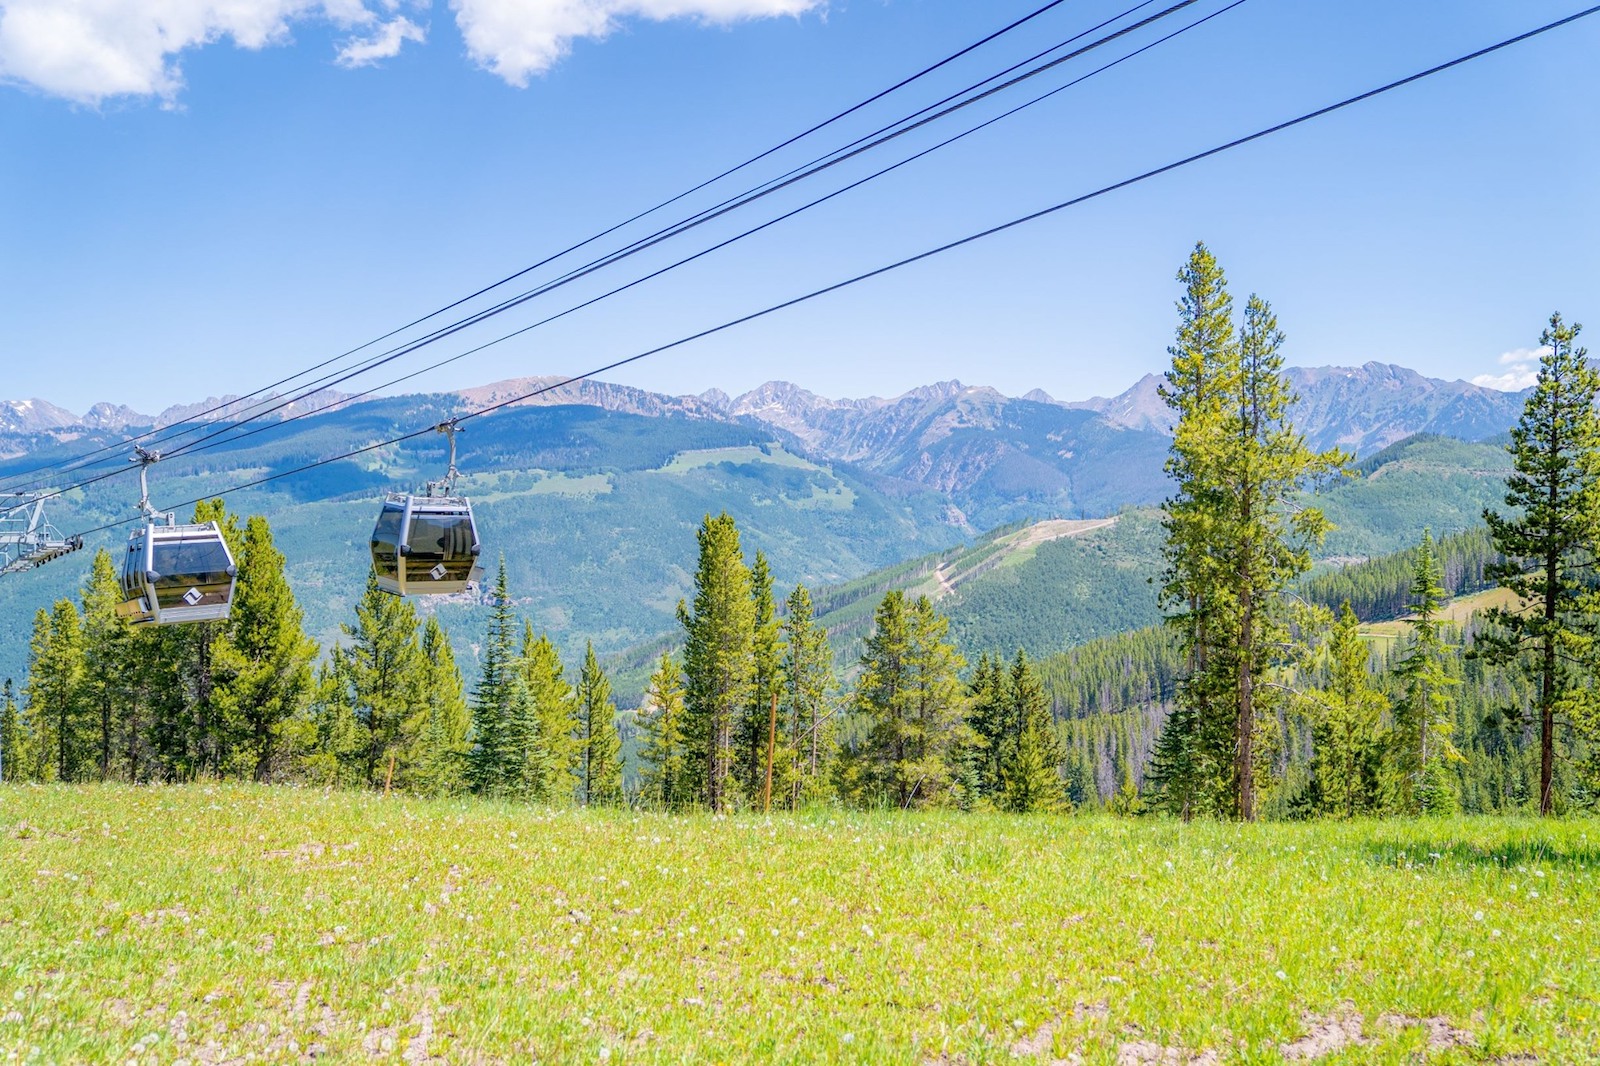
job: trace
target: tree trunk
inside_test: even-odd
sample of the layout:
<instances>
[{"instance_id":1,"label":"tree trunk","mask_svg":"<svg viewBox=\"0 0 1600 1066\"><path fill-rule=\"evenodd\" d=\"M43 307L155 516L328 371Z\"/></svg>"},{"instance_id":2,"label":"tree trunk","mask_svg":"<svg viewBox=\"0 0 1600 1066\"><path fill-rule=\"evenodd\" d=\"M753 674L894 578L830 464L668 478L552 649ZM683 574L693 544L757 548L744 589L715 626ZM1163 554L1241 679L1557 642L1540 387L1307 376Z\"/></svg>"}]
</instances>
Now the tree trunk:
<instances>
[{"instance_id":1,"label":"tree trunk","mask_svg":"<svg viewBox=\"0 0 1600 1066\"><path fill-rule=\"evenodd\" d=\"M1249 588L1245 587L1241 593L1241 613L1239 695L1240 699L1237 726L1238 731L1236 772L1238 783L1239 815L1245 821L1255 821L1255 791L1253 773L1253 742L1254 724L1252 643L1253 606Z\"/></svg>"}]
</instances>

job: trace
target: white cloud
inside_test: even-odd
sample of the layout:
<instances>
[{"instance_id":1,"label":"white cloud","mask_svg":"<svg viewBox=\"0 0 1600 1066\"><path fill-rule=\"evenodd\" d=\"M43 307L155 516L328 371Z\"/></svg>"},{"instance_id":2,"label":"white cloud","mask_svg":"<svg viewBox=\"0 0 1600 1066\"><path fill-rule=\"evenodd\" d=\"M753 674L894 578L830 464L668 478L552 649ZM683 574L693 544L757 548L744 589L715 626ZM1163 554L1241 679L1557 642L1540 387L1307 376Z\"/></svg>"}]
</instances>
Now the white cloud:
<instances>
[{"instance_id":1,"label":"white cloud","mask_svg":"<svg viewBox=\"0 0 1600 1066\"><path fill-rule=\"evenodd\" d=\"M288 42L292 22L322 18L341 28L369 28L379 19L362 0L0 0L0 78L82 103L96 104L112 96L156 96L171 104L184 83L176 58L183 51L229 38L237 47L254 50ZM374 61L384 46L398 50L400 42L419 30L402 18L381 27L372 38L347 44L344 50ZM379 0L386 10L394 7L388 0Z\"/></svg>"},{"instance_id":2,"label":"white cloud","mask_svg":"<svg viewBox=\"0 0 1600 1066\"><path fill-rule=\"evenodd\" d=\"M1537 377L1537 369L1532 367L1516 367L1510 372L1500 375L1478 375L1471 379L1471 383L1478 386L1508 392L1519 392L1534 385Z\"/></svg>"},{"instance_id":3,"label":"white cloud","mask_svg":"<svg viewBox=\"0 0 1600 1066\"><path fill-rule=\"evenodd\" d=\"M1546 347L1532 349L1518 349L1502 353L1496 360L1497 364L1508 369L1500 375L1482 374L1471 379L1472 384L1487 388L1510 392L1522 391L1536 383L1539 360L1551 350Z\"/></svg>"},{"instance_id":4,"label":"white cloud","mask_svg":"<svg viewBox=\"0 0 1600 1066\"><path fill-rule=\"evenodd\" d=\"M397 55L406 41L422 42L426 41L426 31L405 17L399 17L381 25L375 33L365 38L354 38L345 44L338 53L337 60L340 65L353 68L370 65Z\"/></svg>"},{"instance_id":5,"label":"white cloud","mask_svg":"<svg viewBox=\"0 0 1600 1066\"><path fill-rule=\"evenodd\" d=\"M1547 346L1533 349L1518 349L1501 354L1497 361L1501 366L1535 363L1550 353L1551 348Z\"/></svg>"},{"instance_id":6,"label":"white cloud","mask_svg":"<svg viewBox=\"0 0 1600 1066\"><path fill-rule=\"evenodd\" d=\"M449 0L472 59L514 86L525 86L531 76L545 72L569 52L573 40L580 38L603 39L631 17L659 21L685 17L709 24L726 24L749 19L800 15L824 6L827 0Z\"/></svg>"},{"instance_id":7,"label":"white cloud","mask_svg":"<svg viewBox=\"0 0 1600 1066\"><path fill-rule=\"evenodd\" d=\"M183 51L230 39L236 47L253 50L289 42L292 24L318 19L357 33L340 45L336 59L343 67L362 67L395 56L408 41L424 42L427 31L410 19L396 14L401 8L428 7L431 0L0 0L0 81L21 84L80 103L95 104L117 96L156 97L171 105L184 84L178 60ZM724 25L749 19L799 15L824 7L827 0L449 0L473 60L513 85L521 86L565 56L575 38L602 39L630 19L692 19L705 24Z\"/></svg>"}]
</instances>

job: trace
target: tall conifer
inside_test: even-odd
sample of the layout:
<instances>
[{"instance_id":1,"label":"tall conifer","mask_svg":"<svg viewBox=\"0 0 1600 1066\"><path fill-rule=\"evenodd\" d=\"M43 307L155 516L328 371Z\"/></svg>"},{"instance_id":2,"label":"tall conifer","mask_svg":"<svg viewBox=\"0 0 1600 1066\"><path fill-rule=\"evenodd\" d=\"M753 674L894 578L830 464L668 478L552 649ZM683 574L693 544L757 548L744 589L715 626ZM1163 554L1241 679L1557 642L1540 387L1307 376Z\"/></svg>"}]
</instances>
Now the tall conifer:
<instances>
[{"instance_id":1,"label":"tall conifer","mask_svg":"<svg viewBox=\"0 0 1600 1066\"><path fill-rule=\"evenodd\" d=\"M694 802L687 786L688 756L685 731L684 686L681 672L669 653L664 653L657 669L650 678L644 703L640 710L642 741L640 749L641 775L641 798L648 804L667 809L677 809Z\"/></svg>"},{"instance_id":2,"label":"tall conifer","mask_svg":"<svg viewBox=\"0 0 1600 1066\"><path fill-rule=\"evenodd\" d=\"M833 750L833 736L828 707L834 686L833 657L826 629L815 622L810 594L804 585L797 584L787 599L783 630L782 684L784 689L785 720L783 756L791 808L822 797Z\"/></svg>"},{"instance_id":3,"label":"tall conifer","mask_svg":"<svg viewBox=\"0 0 1600 1066\"><path fill-rule=\"evenodd\" d=\"M507 736L507 731L516 731L517 725L512 716L516 624L513 616L505 560L502 554L492 594L492 609L482 651L480 677L471 699L471 748L468 761L468 778L473 790L482 793L498 791L505 783L511 757L508 750L518 748L520 738Z\"/></svg>"},{"instance_id":4,"label":"tall conifer","mask_svg":"<svg viewBox=\"0 0 1600 1066\"><path fill-rule=\"evenodd\" d=\"M685 631L684 665L688 727L697 795L714 811L725 811L731 806L730 773L733 756L733 728L749 708L754 668L753 637L755 614L750 573L742 558L737 527L733 519L724 512L715 518L707 515L697 535L699 550L692 607L680 601L677 616Z\"/></svg>"},{"instance_id":5,"label":"tall conifer","mask_svg":"<svg viewBox=\"0 0 1600 1066\"><path fill-rule=\"evenodd\" d=\"M1417 551L1411 587L1410 618L1411 642L1393 670L1403 689L1394 707L1394 746L1390 767L1390 803L1396 809L1406 813L1449 813L1456 808L1452 782L1446 770L1446 760L1459 757L1450 739L1454 724L1452 692L1460 683L1447 670L1446 651L1439 614L1445 598L1443 579L1430 530L1425 530Z\"/></svg>"},{"instance_id":6,"label":"tall conifer","mask_svg":"<svg viewBox=\"0 0 1600 1066\"><path fill-rule=\"evenodd\" d=\"M616 710L611 694L611 685L596 657L592 642L588 642L576 692L576 701L581 733L580 749L581 769L580 786L582 801L585 805L613 805L622 800L620 740L615 722Z\"/></svg>"},{"instance_id":7,"label":"tall conifer","mask_svg":"<svg viewBox=\"0 0 1600 1066\"><path fill-rule=\"evenodd\" d=\"M1541 814L1553 813L1556 713L1593 701L1574 651L1589 646L1586 604L1596 546L1600 541L1600 418L1595 405L1600 392L1600 374L1588 363L1586 350L1575 343L1581 327L1553 314L1539 340L1544 350L1535 386L1507 445L1515 468L1507 481L1506 512L1484 511L1494 544L1507 560L1489 569L1492 577L1521 600L1518 606L1490 610L1491 629L1478 637L1477 648L1493 662L1526 658L1539 683L1536 705L1540 738L1538 804Z\"/></svg>"}]
</instances>

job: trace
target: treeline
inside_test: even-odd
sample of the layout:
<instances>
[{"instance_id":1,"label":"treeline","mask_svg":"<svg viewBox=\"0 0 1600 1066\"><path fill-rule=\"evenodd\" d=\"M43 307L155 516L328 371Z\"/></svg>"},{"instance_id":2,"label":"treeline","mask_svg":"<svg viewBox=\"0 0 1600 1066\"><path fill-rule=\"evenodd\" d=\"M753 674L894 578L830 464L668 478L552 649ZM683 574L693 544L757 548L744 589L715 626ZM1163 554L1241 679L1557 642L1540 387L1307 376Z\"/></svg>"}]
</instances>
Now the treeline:
<instances>
[{"instance_id":1,"label":"treeline","mask_svg":"<svg viewBox=\"0 0 1600 1066\"><path fill-rule=\"evenodd\" d=\"M817 623L808 589L797 585L778 612L769 569L761 552L747 565L734 521L724 513L701 524L693 598L678 609L684 639L681 656L663 655L637 719L641 735L639 801L674 809L700 807L718 811L791 807L822 801L860 807L1063 810L1071 806L1060 772L1063 756L1041 679L1023 653L1007 664L983 655L969 683L962 680L966 663L949 638L949 624L926 597L909 598L900 589L886 592L877 605L852 690L839 691L827 632Z\"/></svg>"},{"instance_id":2,"label":"treeline","mask_svg":"<svg viewBox=\"0 0 1600 1066\"><path fill-rule=\"evenodd\" d=\"M1410 609L1418 548L1414 548L1310 576L1300 581L1300 592L1306 599L1332 610L1349 601L1358 618L1364 622L1402 618ZM1493 586L1490 568L1505 561L1496 548L1486 527L1442 537L1435 546L1442 586L1448 596L1455 597Z\"/></svg>"},{"instance_id":3,"label":"treeline","mask_svg":"<svg viewBox=\"0 0 1600 1066\"><path fill-rule=\"evenodd\" d=\"M257 515L242 523L216 500L197 506L195 522L218 521L237 562L238 577L232 616L228 621L145 629L131 628L116 612L122 598L117 570L108 552L96 552L78 602L66 598L36 613L29 650L29 672L19 708L8 685L0 718L0 752L7 780L62 781L108 780L185 781L205 777L277 778L295 759L292 719L303 708L313 680L311 664L319 649L306 635L267 522Z\"/></svg>"}]
</instances>

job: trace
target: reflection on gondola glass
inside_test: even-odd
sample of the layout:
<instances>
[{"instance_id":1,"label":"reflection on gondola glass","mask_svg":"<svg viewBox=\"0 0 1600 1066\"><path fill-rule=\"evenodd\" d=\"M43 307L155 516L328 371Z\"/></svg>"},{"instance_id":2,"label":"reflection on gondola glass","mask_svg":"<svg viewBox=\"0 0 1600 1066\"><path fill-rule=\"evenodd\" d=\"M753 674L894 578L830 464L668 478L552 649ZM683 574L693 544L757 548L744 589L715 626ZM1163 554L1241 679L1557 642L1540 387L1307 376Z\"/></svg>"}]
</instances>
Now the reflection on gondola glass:
<instances>
[{"instance_id":1,"label":"reflection on gondola glass","mask_svg":"<svg viewBox=\"0 0 1600 1066\"><path fill-rule=\"evenodd\" d=\"M470 504L465 498L395 495L386 500L375 525L370 543L375 574L379 588L398 595L461 593L481 578L478 538Z\"/></svg>"},{"instance_id":2,"label":"reflection on gondola glass","mask_svg":"<svg viewBox=\"0 0 1600 1066\"><path fill-rule=\"evenodd\" d=\"M165 624L226 619L229 614L237 569L216 522L199 525L163 525L152 522L132 533L123 565L122 584L124 600L118 612L135 624Z\"/></svg>"}]
</instances>

